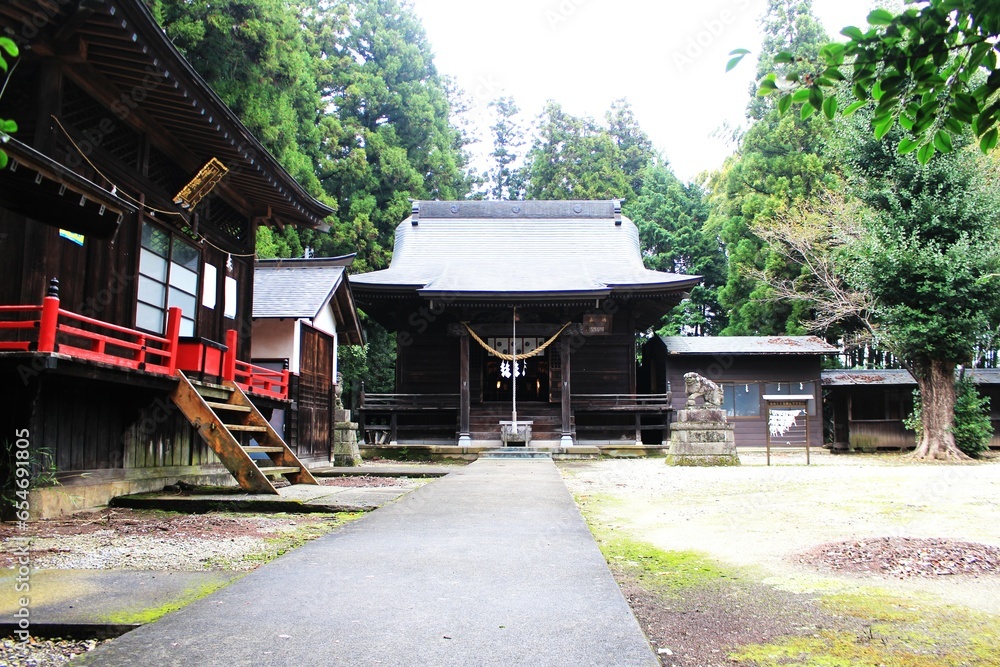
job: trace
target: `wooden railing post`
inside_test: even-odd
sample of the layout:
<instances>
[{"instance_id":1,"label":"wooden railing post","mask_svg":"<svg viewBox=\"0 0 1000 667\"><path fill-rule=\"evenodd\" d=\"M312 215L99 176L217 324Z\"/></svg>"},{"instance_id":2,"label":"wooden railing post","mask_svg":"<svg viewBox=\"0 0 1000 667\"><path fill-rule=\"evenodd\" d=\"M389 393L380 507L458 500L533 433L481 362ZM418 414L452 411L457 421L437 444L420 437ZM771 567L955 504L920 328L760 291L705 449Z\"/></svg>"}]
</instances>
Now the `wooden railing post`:
<instances>
[{"instance_id":1,"label":"wooden railing post","mask_svg":"<svg viewBox=\"0 0 1000 667\"><path fill-rule=\"evenodd\" d=\"M43 301L39 329L37 348L38 352L56 352L56 337L58 326L60 304L59 293L59 281L53 277L50 282L47 294Z\"/></svg>"},{"instance_id":2,"label":"wooden railing post","mask_svg":"<svg viewBox=\"0 0 1000 667\"><path fill-rule=\"evenodd\" d=\"M165 363L171 376L176 373L177 365L177 358L179 351L179 335L181 323L181 309L178 307L172 307L168 309L167 325L165 338L168 340L167 346L169 353Z\"/></svg>"},{"instance_id":3,"label":"wooden railing post","mask_svg":"<svg viewBox=\"0 0 1000 667\"><path fill-rule=\"evenodd\" d=\"M282 366L282 379L281 381L282 385L281 392L282 398L286 399L286 400L290 398L290 372L288 359L284 359Z\"/></svg>"},{"instance_id":4,"label":"wooden railing post","mask_svg":"<svg viewBox=\"0 0 1000 667\"><path fill-rule=\"evenodd\" d=\"M223 380L235 381L236 371L236 362L238 335L236 330L232 329L226 331L226 343L227 349L223 358Z\"/></svg>"}]
</instances>

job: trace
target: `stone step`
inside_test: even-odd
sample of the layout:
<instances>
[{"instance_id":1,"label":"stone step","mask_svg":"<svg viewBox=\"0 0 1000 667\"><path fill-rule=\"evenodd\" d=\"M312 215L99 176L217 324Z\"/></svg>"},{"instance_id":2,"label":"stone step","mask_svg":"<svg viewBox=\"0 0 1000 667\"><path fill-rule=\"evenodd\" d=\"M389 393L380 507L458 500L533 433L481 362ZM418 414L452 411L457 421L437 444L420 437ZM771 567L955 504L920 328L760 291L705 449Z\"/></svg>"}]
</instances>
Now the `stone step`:
<instances>
[{"instance_id":1,"label":"stone step","mask_svg":"<svg viewBox=\"0 0 1000 667\"><path fill-rule=\"evenodd\" d=\"M503 447L481 451L478 456L480 459L551 459L551 453L532 448L518 447Z\"/></svg>"}]
</instances>

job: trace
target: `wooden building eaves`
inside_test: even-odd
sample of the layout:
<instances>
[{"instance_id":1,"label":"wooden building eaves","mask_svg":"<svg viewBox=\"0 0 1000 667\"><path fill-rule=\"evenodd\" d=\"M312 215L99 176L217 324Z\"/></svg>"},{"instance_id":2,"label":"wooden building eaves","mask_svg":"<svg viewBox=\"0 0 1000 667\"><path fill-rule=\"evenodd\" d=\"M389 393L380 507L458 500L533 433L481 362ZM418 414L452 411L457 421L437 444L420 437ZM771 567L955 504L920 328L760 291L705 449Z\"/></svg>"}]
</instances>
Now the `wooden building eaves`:
<instances>
[{"instance_id":1,"label":"wooden building eaves","mask_svg":"<svg viewBox=\"0 0 1000 667\"><path fill-rule=\"evenodd\" d=\"M9 158L8 166L0 172L0 202L4 207L30 217L43 217L60 220L63 228L69 231L99 238L109 238L115 235L124 215L136 213L135 206L16 139L11 139L2 146Z\"/></svg>"},{"instance_id":2,"label":"wooden building eaves","mask_svg":"<svg viewBox=\"0 0 1000 667\"><path fill-rule=\"evenodd\" d=\"M213 156L222 161L231 171L220 187L232 193L240 193L251 208L272 211L270 222L326 229L325 220L334 210L313 197L279 164L175 48L141 0L78 0L56 3L41 0L20 0L0 7L0 30L18 41L24 49L61 58L70 70L78 69L84 79L94 72L115 87L115 98L101 97L116 118L134 125L143 117L153 143L193 174ZM36 16L46 17L46 23L31 36L25 30ZM64 55L70 45L75 45L71 56Z\"/></svg>"}]
</instances>

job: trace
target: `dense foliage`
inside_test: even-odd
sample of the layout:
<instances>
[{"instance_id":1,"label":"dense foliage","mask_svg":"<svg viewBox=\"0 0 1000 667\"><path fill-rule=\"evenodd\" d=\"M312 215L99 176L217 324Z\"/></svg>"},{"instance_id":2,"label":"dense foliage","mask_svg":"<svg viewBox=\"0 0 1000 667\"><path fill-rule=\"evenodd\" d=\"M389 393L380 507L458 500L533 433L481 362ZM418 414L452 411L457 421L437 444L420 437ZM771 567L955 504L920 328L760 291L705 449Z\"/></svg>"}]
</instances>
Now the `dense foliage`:
<instances>
[{"instance_id":1,"label":"dense foliage","mask_svg":"<svg viewBox=\"0 0 1000 667\"><path fill-rule=\"evenodd\" d=\"M737 153L730 157L709 182L711 210L709 228L716 230L725 247L728 263L725 285L719 290L719 303L729 318L721 332L726 335L802 334L804 330L802 322L811 315L806 301L775 300L769 282L798 277L802 268L774 250L760 235L760 230L770 227L776 219L802 203L812 200L832 184L832 164L824 152L827 128L813 119L782 116L767 104L759 100L751 103L747 111L751 124L741 138ZM804 53L814 52L827 37L812 12L810 0L771 0L763 23L766 35L758 70L766 73L773 65L775 55L782 50Z\"/></svg>"},{"instance_id":2,"label":"dense foliage","mask_svg":"<svg viewBox=\"0 0 1000 667\"><path fill-rule=\"evenodd\" d=\"M998 145L1000 115L998 49L1000 34L1000 7L992 0L910 0L911 7L896 15L882 8L869 13L867 31L851 25L841 30L848 42L827 44L816 55L785 51L776 56L772 62L796 65L791 73L773 72L760 82L763 94L782 92L777 105L784 110L801 103L801 118L821 110L832 119L839 109L838 93L844 81L855 101L842 109L845 115L866 106L872 109L871 124L879 140L897 124L908 134L896 147L900 153L916 152L920 162L926 164L936 152L949 153L953 148L953 140L971 127L984 153Z\"/></svg>"}]
</instances>

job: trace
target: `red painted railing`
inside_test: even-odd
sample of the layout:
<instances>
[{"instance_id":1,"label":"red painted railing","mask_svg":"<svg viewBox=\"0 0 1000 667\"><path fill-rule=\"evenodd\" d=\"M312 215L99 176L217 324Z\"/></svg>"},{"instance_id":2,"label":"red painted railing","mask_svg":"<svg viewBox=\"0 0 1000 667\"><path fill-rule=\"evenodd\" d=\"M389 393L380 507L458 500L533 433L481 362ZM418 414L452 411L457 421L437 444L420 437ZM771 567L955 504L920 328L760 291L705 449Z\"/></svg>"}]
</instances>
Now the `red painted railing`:
<instances>
[{"instance_id":1,"label":"red painted railing","mask_svg":"<svg viewBox=\"0 0 1000 667\"><path fill-rule=\"evenodd\" d=\"M0 335L4 335L8 332L22 330L28 330L33 332L38 329L42 307L29 305L20 305L16 306L0 306L0 317L31 315L37 316L31 319L16 319L0 321ZM0 351L29 351L34 341L26 340L0 340Z\"/></svg>"},{"instance_id":2,"label":"red painted railing","mask_svg":"<svg viewBox=\"0 0 1000 667\"><path fill-rule=\"evenodd\" d=\"M226 344L227 348L223 360L223 379L235 382L242 389L249 394L287 400L289 393L289 371L285 369L277 371L238 360L236 356L238 337L237 330L228 330L226 334Z\"/></svg>"},{"instance_id":3,"label":"red painted railing","mask_svg":"<svg viewBox=\"0 0 1000 667\"><path fill-rule=\"evenodd\" d=\"M23 330L30 330L38 334L19 340L0 341L0 351L35 351L43 353L58 353L71 357L154 373L173 376L175 370L181 314L180 308L169 308L166 335L159 336L97 320L61 308L57 290L57 283L53 283L41 306L0 306L0 315L38 315L37 319L13 319L0 322L0 332Z\"/></svg>"},{"instance_id":4,"label":"red painted railing","mask_svg":"<svg viewBox=\"0 0 1000 667\"><path fill-rule=\"evenodd\" d=\"M57 281L52 281L49 295L44 298L42 305L20 305L0 306L0 351L56 353L71 357L159 374L173 376L179 366L181 310L175 307L168 310L166 334L160 336L116 325L68 311L60 307ZM236 330L228 330L226 336L227 349L222 358L222 378L234 382L249 394L287 400L289 395L289 373L287 369L276 371L236 359L238 336ZM204 361L199 360L194 367L181 367L186 371L216 374L218 370L202 368Z\"/></svg>"}]
</instances>

